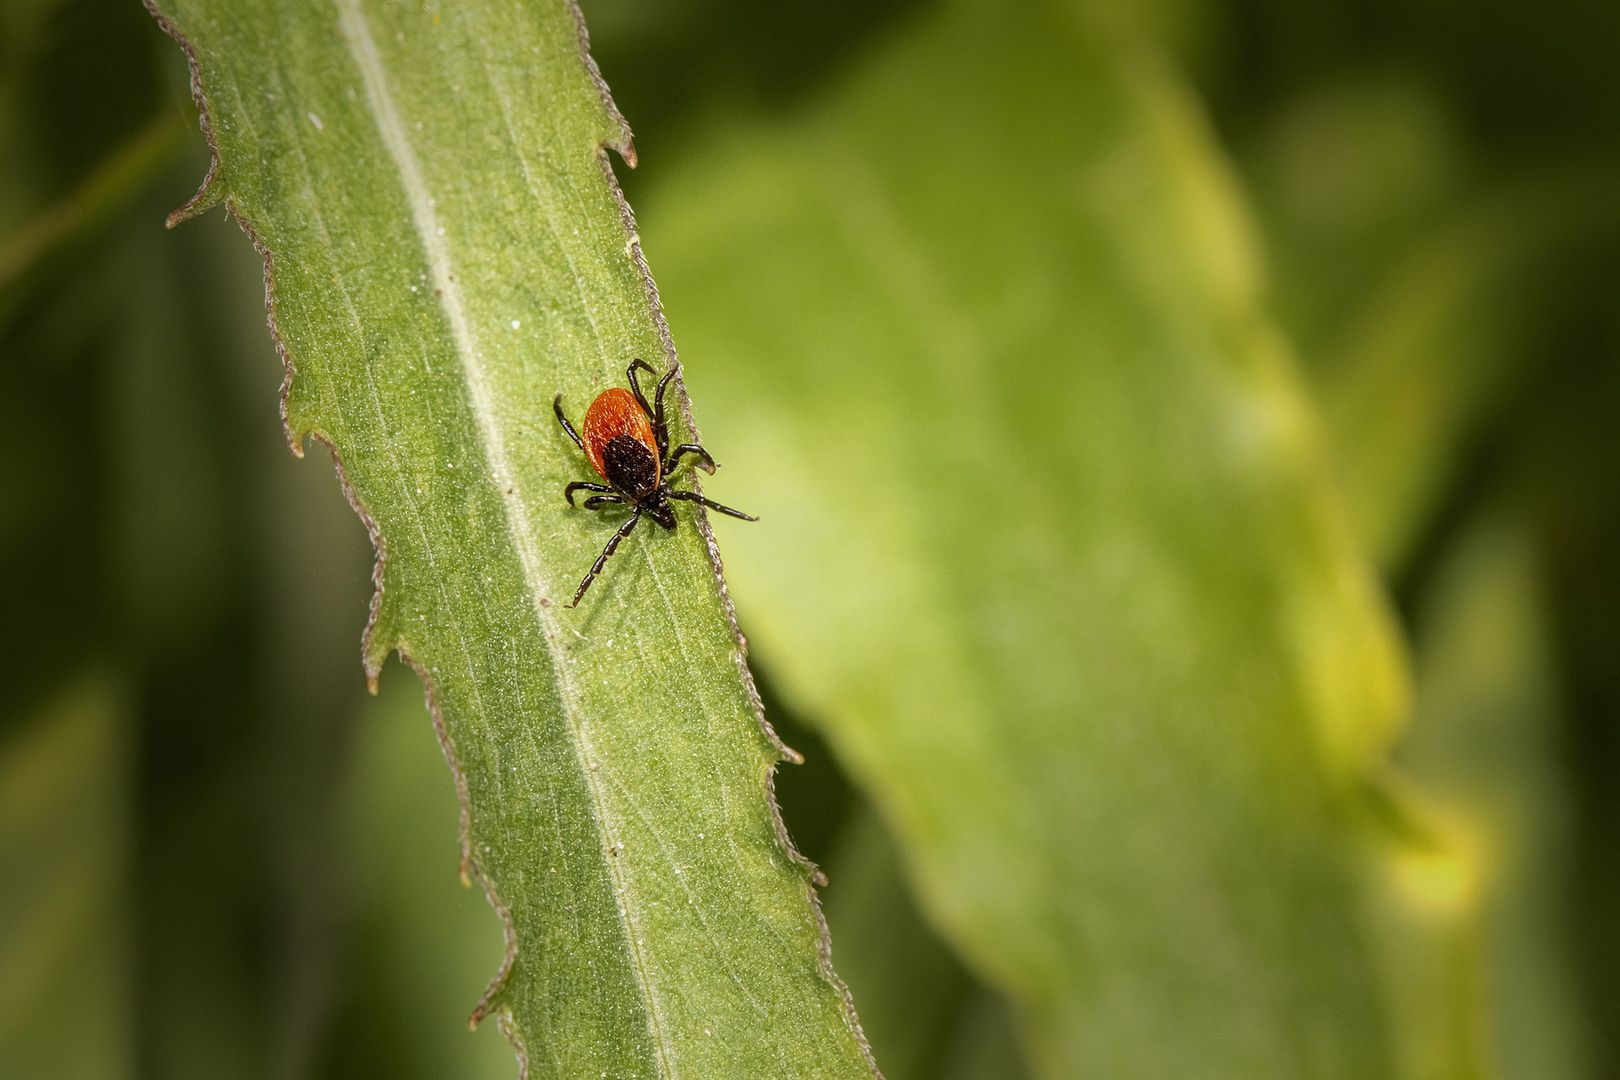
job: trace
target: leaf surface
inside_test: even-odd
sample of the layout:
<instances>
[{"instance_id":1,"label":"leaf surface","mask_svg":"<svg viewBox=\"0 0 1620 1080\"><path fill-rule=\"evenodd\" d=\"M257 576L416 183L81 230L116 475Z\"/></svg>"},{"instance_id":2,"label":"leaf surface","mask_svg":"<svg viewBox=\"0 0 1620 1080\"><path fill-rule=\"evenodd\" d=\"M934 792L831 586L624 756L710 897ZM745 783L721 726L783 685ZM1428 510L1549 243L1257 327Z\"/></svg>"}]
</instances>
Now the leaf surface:
<instances>
[{"instance_id":1,"label":"leaf surface","mask_svg":"<svg viewBox=\"0 0 1620 1080\"><path fill-rule=\"evenodd\" d=\"M588 58L576 12L564 1L412 6L367 2L172 0L158 17L185 45L217 162L184 216L224 201L265 256L273 333L288 369L283 412L294 449L312 437L328 443L380 554L365 660L374 680L388 654L399 649L422 674L464 806L464 871L480 879L506 924L509 956L474 1016L497 1014L531 1076L866 1076L873 1072L846 996L830 970L809 868L790 847L768 795L771 772L786 753L761 719L705 522L680 509L681 529L633 534L580 609L561 606L619 521L566 508L560 488L589 472L548 413L555 392L578 417L596 392L620 383L632 356L666 366L674 355L604 152L607 146L632 159L627 132ZM679 388L678 436L693 433Z\"/></svg>"}]
</instances>

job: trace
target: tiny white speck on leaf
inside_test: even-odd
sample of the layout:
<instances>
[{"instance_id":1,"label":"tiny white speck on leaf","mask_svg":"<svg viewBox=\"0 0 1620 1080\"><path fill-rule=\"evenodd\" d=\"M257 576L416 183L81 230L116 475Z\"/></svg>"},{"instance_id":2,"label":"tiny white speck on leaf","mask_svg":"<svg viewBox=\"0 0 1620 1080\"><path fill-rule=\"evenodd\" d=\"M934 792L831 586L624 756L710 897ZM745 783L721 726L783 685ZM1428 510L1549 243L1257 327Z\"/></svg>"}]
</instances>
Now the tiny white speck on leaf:
<instances>
[{"instance_id":1,"label":"tiny white speck on leaf","mask_svg":"<svg viewBox=\"0 0 1620 1080\"><path fill-rule=\"evenodd\" d=\"M306 114L309 121L317 131L324 131L324 125L319 116L312 111Z\"/></svg>"},{"instance_id":2,"label":"tiny white speck on leaf","mask_svg":"<svg viewBox=\"0 0 1620 1080\"><path fill-rule=\"evenodd\" d=\"M438 226L436 229L436 235L441 237L445 235L445 230L443 226Z\"/></svg>"},{"instance_id":3,"label":"tiny white speck on leaf","mask_svg":"<svg viewBox=\"0 0 1620 1080\"><path fill-rule=\"evenodd\" d=\"M511 327L514 331L520 329L521 325L520 320L514 319L511 322Z\"/></svg>"}]
</instances>

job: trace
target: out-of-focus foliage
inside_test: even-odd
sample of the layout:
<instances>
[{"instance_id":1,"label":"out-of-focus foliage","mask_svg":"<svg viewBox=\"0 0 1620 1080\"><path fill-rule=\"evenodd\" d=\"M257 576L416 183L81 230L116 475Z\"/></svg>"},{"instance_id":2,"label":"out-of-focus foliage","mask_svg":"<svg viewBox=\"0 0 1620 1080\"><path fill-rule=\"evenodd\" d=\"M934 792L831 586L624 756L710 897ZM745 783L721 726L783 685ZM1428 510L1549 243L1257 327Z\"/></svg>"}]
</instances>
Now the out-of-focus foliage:
<instances>
[{"instance_id":1,"label":"out-of-focus foliage","mask_svg":"<svg viewBox=\"0 0 1620 1080\"><path fill-rule=\"evenodd\" d=\"M777 528L729 543L744 618L792 701L806 703L896 831L929 910L981 975L1014 998L1041 1076L1359 1076L1387 1074L1396 1062L1371 916L1362 909L1366 782L1402 702L1402 673L1363 566L1350 553L1287 356L1256 304L1251 243L1211 144L1178 85L1147 53L1113 54L1114 39L1085 17L1001 12L966 2L920 19L858 65L828 99L776 122L692 137L691 162L650 193L644 212L664 226L661 277L686 347L716 364L693 382L727 412L748 416L731 469ZM1026 102L1068 101L1062 123ZM1039 168L1010 167L1026 146L1039 146Z\"/></svg>"},{"instance_id":2,"label":"out-of-focus foliage","mask_svg":"<svg viewBox=\"0 0 1620 1080\"><path fill-rule=\"evenodd\" d=\"M1299 639L1243 621L1279 594L1202 588L1195 570L1221 564L1266 582L1286 561L1244 532L1247 489L1206 483L1222 460L1189 454L1186 426L1149 424L1122 463L1078 449L1129 426L1102 392L1067 404L1038 396L1050 379L1085 382L1134 355L1106 384L1197 418L1213 405L1198 385L1130 388L1130 372L1162 376L1176 349L1073 351L1124 267L1165 294L1162 305L1108 309L1143 341L1182 341L1205 288L1164 289L1214 258L1253 263L1255 324L1273 327L1303 425L1321 431L1320 463L1288 481L1299 500L1344 508L1346 545L1329 565L1375 568L1415 690L1389 761L1342 798L1371 839L1369 897L1385 980L1344 1005L1378 1013L1396 1075L1604 1078L1619 1075L1620 848L1620 496L1611 428L1620 403L1614 44L1620 7L1589 0L1533 8L1498 1L1458 9L1388 2L1035 5L986 30L934 96L923 79L944 18L940 3L585 2L596 56L636 132L642 167L626 183L721 470L718 495L772 511L753 536L724 538L774 717L810 763L777 779L790 830L826 869L833 950L890 1080L1025 1076L1077 1030L1030 1020L1030 1000L1083 992L1105 1048L1131 1034L1104 1020L1117 983L1021 988L989 940L1113 908L1167 955L1131 975L1216 969L1222 938L1185 922L1223 895L1255 896L1296 932L1335 904L1301 909L1265 861L1187 865L1244 808L1219 778L1263 746L1210 755L1209 775L1151 788L1157 770L1217 713L1188 706L1185 723L1137 724L1079 691L1142 674L1136 704L1169 716L1172 666L1278 671ZM288 457L274 405L281 372L264 330L259 264L233 225L212 218L166 235L161 218L190 192L202 165L177 54L135 4L18 0L0 7L0 645L10 664L0 695L0 1061L39 1076L512 1076L504 1040L463 1022L500 948L499 920L456 880L456 797L411 679L366 697L356 664L370 582L367 543L325 466ZM875 748L915 703L876 708L884 690L921 679L928 695L971 678L1002 708L980 764L993 767L1032 715L1073 716L1044 766L1108 842L1154 841L1104 889L1088 877L1014 927L984 916L1028 883L928 865L960 836L920 834L889 771L922 787L956 729L912 722L939 745L894 762ZM1103 108L1116 68L1172 94L1189 129L1213 129L1196 155L1254 227L1211 237L1211 214L1109 213L1074 161L1085 117L1112 117L1110 146L1151 143L1155 109ZM848 643L820 637L857 581L887 650L957 650L949 671L900 665L859 695L823 681ZM1071 556L1076 536L1153 535L1142 524L1221 520L1230 528L1122 550L1120 569L1152 562L1186 589L1143 589ZM820 223L874 204L847 198L851 177L909 179L889 195L935 244L896 260L893 225L832 234ZM1087 866L1077 832L1037 826L1002 838L997 864ZM909 544L849 552L846 585L795 593L780 568L866 535ZM1230 635L1123 634L1169 604L1214 612L1230 601ZM1165 1000L1142 1007L1140 1039L1195 1040L1203 1019ZM932 342L872 311L929 302L929 282L946 283ZM1126 475L1092 517L1061 514L1078 497L1034 482L1057 470L1086 492ZM1122 610L1071 627L1060 605L1112 588ZM1143 744L1131 760L1058 755L1111 733ZM1437 898L1440 924L1390 918L1389 897ZM1065 223L1083 216L1130 260L1104 260ZM899 361L980 372L977 385L900 371ZM1005 378L1045 424L1006 423ZM1182 897L1159 883L1204 871L1219 888ZM785 243L763 253L734 238L773 222ZM1079 1076L1123 1073L1077 1042ZM1241 980L1221 1007L1260 1007L1256 982ZM1178 804L1193 837L1149 828ZM1254 838L1316 824L1255 817ZM1149 207L1125 154L1110 174ZM952 491L940 465L995 489ZM1230 738L1265 712L1231 707ZM976 828L1032 811L988 806ZM1002 661L1016 653L1030 668L1002 686ZM1281 975L1305 986L1334 976L1320 968ZM1309 969L1320 948L1310 941L1286 959ZM1037 87L1008 107L996 86ZM1234 333L1212 355L1246 355Z\"/></svg>"},{"instance_id":3,"label":"out-of-focus foliage","mask_svg":"<svg viewBox=\"0 0 1620 1080\"><path fill-rule=\"evenodd\" d=\"M1562 918L1571 888L1565 871L1572 856L1572 803L1561 777L1559 727L1564 709L1556 690L1545 611L1545 589L1529 543L1509 514L1488 505L1471 521L1437 573L1419 608L1415 638L1422 687L1413 732L1401 754L1400 765L1472 832L1468 838L1486 875L1489 900L1479 913L1483 935L1482 971L1514 975L1492 982L1487 1028L1492 1055L1505 1076L1558 1078L1592 1076L1589 1023L1579 1007L1578 981L1568 959L1576 946Z\"/></svg>"},{"instance_id":4,"label":"out-of-focus foliage","mask_svg":"<svg viewBox=\"0 0 1620 1080\"><path fill-rule=\"evenodd\" d=\"M0 1046L6 1050L7 1068L21 1075L128 1076L133 1034L130 915L125 904L129 866L129 795L125 715L120 693L102 676L88 674L63 686L62 696L10 732L0 767L0 857L13 875L26 875L27 886L0 893ZM57 1023L57 1002L74 1001L75 1024Z\"/></svg>"}]
</instances>

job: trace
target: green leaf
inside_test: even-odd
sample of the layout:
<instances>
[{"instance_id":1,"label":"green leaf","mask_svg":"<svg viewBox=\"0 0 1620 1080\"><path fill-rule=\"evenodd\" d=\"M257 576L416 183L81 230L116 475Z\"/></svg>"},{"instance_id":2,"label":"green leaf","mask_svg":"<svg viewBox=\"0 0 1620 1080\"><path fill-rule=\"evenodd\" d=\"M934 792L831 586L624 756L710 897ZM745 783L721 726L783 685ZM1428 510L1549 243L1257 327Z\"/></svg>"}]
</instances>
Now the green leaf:
<instances>
[{"instance_id":1,"label":"green leaf","mask_svg":"<svg viewBox=\"0 0 1620 1080\"><path fill-rule=\"evenodd\" d=\"M954 1044L975 987L944 945L929 931L912 904L901 872L898 850L871 809L861 805L844 826L827 866L836 887L829 894L827 918L839 941L840 972L862 1004L863 1027L883 1062L887 1080L908 1080L939 1075L942 1064L956 1057L959 1047Z\"/></svg>"},{"instance_id":2,"label":"green leaf","mask_svg":"<svg viewBox=\"0 0 1620 1080\"><path fill-rule=\"evenodd\" d=\"M446 781L442 759L420 730L420 696L402 683L391 686L360 713L349 797L350 874L356 885L357 939L349 957L356 990L334 1040L338 1048L329 1075L385 1075L402 1078L460 1077L511 1080L511 1052L495 1030L480 1030L473 1039L455 1037L456 1022L488 976L487 959L499 947L500 929L483 900L441 872L454 850L455 795Z\"/></svg>"},{"instance_id":3,"label":"green leaf","mask_svg":"<svg viewBox=\"0 0 1620 1080\"><path fill-rule=\"evenodd\" d=\"M1614 231L1613 178L1602 166L1540 160L1526 173L1503 179L1467 159L1461 119L1448 114L1444 94L1431 86L1382 73L1337 80L1294 101L1276 117L1248 162L1274 268L1277 315L1305 358L1335 453L1355 534L1381 571L1400 574L1466 477L1471 455L1509 419L1532 365L1545 361L1547 327L1567 323L1568 296L1579 293L1588 274L1571 270L1572 257Z\"/></svg>"},{"instance_id":4,"label":"green leaf","mask_svg":"<svg viewBox=\"0 0 1620 1080\"><path fill-rule=\"evenodd\" d=\"M106 674L81 672L32 715L0 729L0 857L9 870L0 886L0 1060L20 1075L68 1078L115 1078L135 1075L130 910L130 843L129 712L121 689ZM62 1022L64 1002L72 1005L72 1023Z\"/></svg>"},{"instance_id":5,"label":"green leaf","mask_svg":"<svg viewBox=\"0 0 1620 1080\"><path fill-rule=\"evenodd\" d=\"M1481 981L1489 1003L1489 1048L1496 1075L1511 1080L1558 1080L1592 1075L1592 1031L1586 1030L1574 960L1580 949L1566 920L1578 813L1564 744L1567 721L1560 703L1545 585L1533 538L1512 501L1497 499L1470 523L1422 597L1417 623L1417 707L1411 734L1403 745L1400 760L1467 827L1490 869L1482 926L1488 977Z\"/></svg>"},{"instance_id":6,"label":"green leaf","mask_svg":"<svg viewBox=\"0 0 1620 1080\"><path fill-rule=\"evenodd\" d=\"M167 110L130 137L78 185L51 206L37 213L12 236L0 235L0 329L10 319L24 282L45 264L107 222L125 203L145 188L159 168L170 162L184 132L175 113Z\"/></svg>"},{"instance_id":7,"label":"green leaf","mask_svg":"<svg viewBox=\"0 0 1620 1080\"><path fill-rule=\"evenodd\" d=\"M923 909L978 973L1014 998L1034 1067L1042 1077L1365 1077L1394 1075L1400 1051L1380 940L1413 907L1368 784L1406 707L1402 654L1365 562L1351 544L1291 358L1260 307L1250 232L1199 113L1157 55L1114 43L1075 5L996 7L957 0L868 55L849 80L800 113L744 123L723 115L704 126L684 167L647 194L663 272L689 350L712 361L697 379L733 432L732 483L750 492L772 529L738 536L730 559L752 634L789 697L823 725L851 773L895 828ZM1411 931L1447 951L1451 936L1423 925Z\"/></svg>"},{"instance_id":8,"label":"green leaf","mask_svg":"<svg viewBox=\"0 0 1620 1080\"><path fill-rule=\"evenodd\" d=\"M311 436L329 444L380 553L365 662L375 680L388 653L399 649L423 676L464 806L464 872L478 877L507 924L508 958L474 1015L497 1014L533 1076L866 1076L872 1072L851 1007L829 966L809 868L790 847L769 797L771 771L787 753L761 719L705 522L686 513L674 534L648 528L631 538L580 609L561 606L618 522L566 508L560 488L588 468L546 413L557 391L576 415L638 355L666 366L674 355L603 148L631 157L627 133L588 59L575 13L565 1L402 7L363 2L172 0L158 17L185 45L217 161L202 189L177 218L223 201L265 255L272 328L288 368L284 418L295 449ZM695 434L680 390L680 435Z\"/></svg>"},{"instance_id":9,"label":"green leaf","mask_svg":"<svg viewBox=\"0 0 1620 1080\"><path fill-rule=\"evenodd\" d=\"M1397 263L1338 341L1325 349L1317 384L1325 419L1342 461L1348 508L1358 537L1381 569L1398 570L1436 512L1485 422L1503 404L1516 372L1534 353L1526 344L1525 235L1529 216L1500 201L1425 235Z\"/></svg>"}]
</instances>

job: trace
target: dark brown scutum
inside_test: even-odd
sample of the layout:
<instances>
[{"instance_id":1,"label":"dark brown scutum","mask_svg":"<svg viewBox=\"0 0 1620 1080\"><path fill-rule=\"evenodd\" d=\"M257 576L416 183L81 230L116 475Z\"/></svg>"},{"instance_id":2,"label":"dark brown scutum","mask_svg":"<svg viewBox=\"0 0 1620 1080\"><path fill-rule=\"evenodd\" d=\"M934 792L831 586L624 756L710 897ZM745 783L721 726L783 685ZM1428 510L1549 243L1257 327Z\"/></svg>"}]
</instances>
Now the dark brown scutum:
<instances>
[{"instance_id":1,"label":"dark brown scutum","mask_svg":"<svg viewBox=\"0 0 1620 1080\"><path fill-rule=\"evenodd\" d=\"M657 486L659 478L659 464L656 458L642 442L629 435L619 435L609 440L603 448L602 455L604 477L617 489L629 495L639 498L649 493Z\"/></svg>"}]
</instances>

